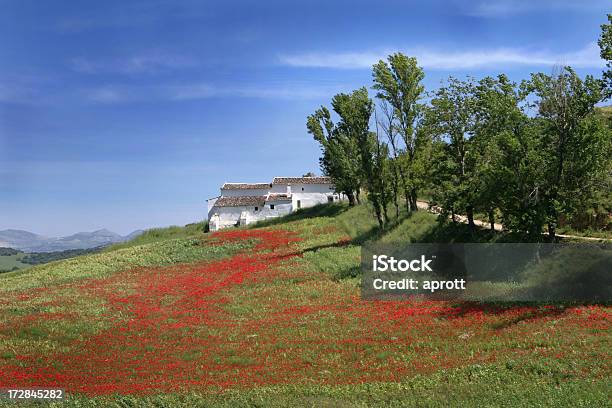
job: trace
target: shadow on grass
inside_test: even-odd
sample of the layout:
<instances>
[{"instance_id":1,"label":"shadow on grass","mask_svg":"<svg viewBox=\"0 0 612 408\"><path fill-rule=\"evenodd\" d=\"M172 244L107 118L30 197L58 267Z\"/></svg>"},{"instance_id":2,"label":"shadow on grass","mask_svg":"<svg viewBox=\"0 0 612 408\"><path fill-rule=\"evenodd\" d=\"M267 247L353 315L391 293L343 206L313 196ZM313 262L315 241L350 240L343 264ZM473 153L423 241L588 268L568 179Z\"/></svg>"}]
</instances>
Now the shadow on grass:
<instances>
[{"instance_id":1,"label":"shadow on grass","mask_svg":"<svg viewBox=\"0 0 612 408\"><path fill-rule=\"evenodd\" d=\"M497 330L508 328L521 322L536 320L563 315L569 307L579 306L579 303L556 304L551 304L532 302L494 302L490 303L468 302L460 302L450 309L440 312L439 316L447 319L451 319L467 317L472 314L476 315L481 314L499 316L509 315L507 319L491 324L490 327Z\"/></svg>"}]
</instances>

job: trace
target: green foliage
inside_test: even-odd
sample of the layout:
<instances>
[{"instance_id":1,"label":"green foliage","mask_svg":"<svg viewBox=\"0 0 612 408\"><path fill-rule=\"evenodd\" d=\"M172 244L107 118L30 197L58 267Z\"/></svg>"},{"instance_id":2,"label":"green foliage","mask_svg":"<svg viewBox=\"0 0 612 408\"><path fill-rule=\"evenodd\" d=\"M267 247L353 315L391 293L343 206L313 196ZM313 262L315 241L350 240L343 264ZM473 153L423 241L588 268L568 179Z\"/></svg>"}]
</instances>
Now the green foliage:
<instances>
[{"instance_id":1,"label":"green foliage","mask_svg":"<svg viewBox=\"0 0 612 408\"><path fill-rule=\"evenodd\" d=\"M0 247L0 256L10 256L17 255L23 252L10 248Z\"/></svg>"},{"instance_id":2,"label":"green foliage","mask_svg":"<svg viewBox=\"0 0 612 408\"><path fill-rule=\"evenodd\" d=\"M101 247L94 248L65 250L63 251L47 252L31 253L25 254L21 260L21 262L26 263L31 265L35 265L47 263L51 262L99 252L104 249Z\"/></svg>"},{"instance_id":3,"label":"green foliage","mask_svg":"<svg viewBox=\"0 0 612 408\"><path fill-rule=\"evenodd\" d=\"M525 90L534 94L537 98L535 105L538 109L538 116L535 121L539 126L541 139L539 147L543 158L541 196L545 207L550 236L554 238L556 228L559 224L560 214L571 215L579 210L583 201L591 198L602 186L611 169L612 145L612 130L595 111L595 104L602 100L601 82L588 75L583 82L570 67L566 67L555 75L533 74L531 80L524 83Z\"/></svg>"},{"instance_id":4,"label":"green foliage","mask_svg":"<svg viewBox=\"0 0 612 408\"><path fill-rule=\"evenodd\" d=\"M376 90L384 115L383 131L386 133L394 160L395 182L403 191L408 211L416 209L416 200L419 189L423 187L424 182L423 177L425 168L420 165L421 157L428 157L423 155L423 137L426 133L421 132L421 122L424 106L421 102L425 89L421 82L424 77L424 71L417 64L416 58L410 58L400 53L389 55L386 61L381 60L373 66L373 84L372 88ZM401 143L397 140L396 135L400 136ZM399 191L395 191L396 197Z\"/></svg>"},{"instance_id":5,"label":"green foliage","mask_svg":"<svg viewBox=\"0 0 612 408\"><path fill-rule=\"evenodd\" d=\"M612 14L607 15L608 24L601 24L601 34L598 40L598 44L600 48L600 55L602 59L606 61L606 68L603 73L603 77L604 91L606 98L610 98L612 95Z\"/></svg>"},{"instance_id":6,"label":"green foliage","mask_svg":"<svg viewBox=\"0 0 612 408\"><path fill-rule=\"evenodd\" d=\"M431 164L435 166L434 175L434 198L442 207L446 211L452 213L466 213L471 226L473 226L473 215L477 201L477 191L476 168L478 157L473 150L474 141L472 139L476 129L477 100L475 95L476 91L476 84L470 79L463 81L451 77L446 85L437 90L431 102L431 107L427 111L427 122L429 130L437 138L443 141L442 147L442 160Z\"/></svg>"},{"instance_id":7,"label":"green foliage","mask_svg":"<svg viewBox=\"0 0 612 408\"><path fill-rule=\"evenodd\" d=\"M358 158L358 150L357 141L348 134L341 132L339 128L332 122L330 111L324 105L307 118L307 125L308 131L321 146L322 155L319 160L321 169L323 173L331 177L334 182L336 190L346 194L351 205L355 205L355 194L358 194L361 186L361 171Z\"/></svg>"}]
</instances>

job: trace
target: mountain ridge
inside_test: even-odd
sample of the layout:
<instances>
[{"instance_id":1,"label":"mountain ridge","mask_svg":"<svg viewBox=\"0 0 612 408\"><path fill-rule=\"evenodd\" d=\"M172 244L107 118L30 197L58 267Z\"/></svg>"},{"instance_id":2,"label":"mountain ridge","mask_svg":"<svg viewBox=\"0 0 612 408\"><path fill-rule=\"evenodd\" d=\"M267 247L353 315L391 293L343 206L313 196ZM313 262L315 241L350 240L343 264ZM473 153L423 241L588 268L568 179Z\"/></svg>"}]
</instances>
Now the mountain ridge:
<instances>
[{"instance_id":1,"label":"mountain ridge","mask_svg":"<svg viewBox=\"0 0 612 408\"><path fill-rule=\"evenodd\" d=\"M26 252L51 252L75 249L88 249L129 240L143 233L143 230L136 230L127 235L123 236L107 229L101 229L89 232L78 232L71 235L60 237L49 237L23 230L13 229L0 230L0 247L12 248Z\"/></svg>"}]
</instances>

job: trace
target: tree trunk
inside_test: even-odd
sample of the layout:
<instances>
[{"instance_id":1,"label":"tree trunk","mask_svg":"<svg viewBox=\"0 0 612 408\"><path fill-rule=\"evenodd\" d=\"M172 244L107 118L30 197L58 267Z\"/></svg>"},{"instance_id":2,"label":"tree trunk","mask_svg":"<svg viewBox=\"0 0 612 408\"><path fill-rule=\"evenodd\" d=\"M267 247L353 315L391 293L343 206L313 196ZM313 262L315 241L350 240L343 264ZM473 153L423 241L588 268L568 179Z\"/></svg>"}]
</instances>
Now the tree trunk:
<instances>
[{"instance_id":1,"label":"tree trunk","mask_svg":"<svg viewBox=\"0 0 612 408\"><path fill-rule=\"evenodd\" d=\"M360 189L357 189L355 195L355 197L357 204L361 204L360 197Z\"/></svg>"},{"instance_id":2,"label":"tree trunk","mask_svg":"<svg viewBox=\"0 0 612 408\"><path fill-rule=\"evenodd\" d=\"M492 209L490 209L488 213L489 220L490 226L490 230L493 231L495 230L495 225L494 210Z\"/></svg>"},{"instance_id":3,"label":"tree trunk","mask_svg":"<svg viewBox=\"0 0 612 408\"><path fill-rule=\"evenodd\" d=\"M554 222L549 222L548 225L548 232L549 238L551 242L554 242L556 237L556 223Z\"/></svg>"},{"instance_id":4,"label":"tree trunk","mask_svg":"<svg viewBox=\"0 0 612 408\"><path fill-rule=\"evenodd\" d=\"M456 216L453 208L451 208L451 219L453 223L456 223Z\"/></svg>"},{"instance_id":5,"label":"tree trunk","mask_svg":"<svg viewBox=\"0 0 612 408\"><path fill-rule=\"evenodd\" d=\"M397 189L394 189L393 195L395 211L396 219L399 219L400 215L400 209L398 199ZM397 186L398 185L394 186L397 187Z\"/></svg>"},{"instance_id":6,"label":"tree trunk","mask_svg":"<svg viewBox=\"0 0 612 408\"><path fill-rule=\"evenodd\" d=\"M373 203L376 215L380 230L384 229L384 223L382 215L381 210L380 204L376 202L377 203Z\"/></svg>"},{"instance_id":7,"label":"tree trunk","mask_svg":"<svg viewBox=\"0 0 612 408\"><path fill-rule=\"evenodd\" d=\"M397 168L397 164L394 164L394 162L391 162L393 167L393 171L392 190L394 207L395 207L396 218L399 219L399 214L400 214L398 198L399 188L398 172Z\"/></svg>"},{"instance_id":8,"label":"tree trunk","mask_svg":"<svg viewBox=\"0 0 612 408\"><path fill-rule=\"evenodd\" d=\"M405 175L403 170L401 166L402 165L398 163L398 168L402 185L402 189L403 189L406 202L406 208L408 212L411 212L411 207L410 194Z\"/></svg>"},{"instance_id":9,"label":"tree trunk","mask_svg":"<svg viewBox=\"0 0 612 408\"><path fill-rule=\"evenodd\" d=\"M467 216L468 220L468 224L471 229L475 229L474 216L473 212L473 208L472 206L468 206L466 209Z\"/></svg>"},{"instance_id":10,"label":"tree trunk","mask_svg":"<svg viewBox=\"0 0 612 408\"><path fill-rule=\"evenodd\" d=\"M418 211L417 200L417 192L416 188L412 188L410 196L411 200L411 206L413 207L413 211Z\"/></svg>"},{"instance_id":11,"label":"tree trunk","mask_svg":"<svg viewBox=\"0 0 612 408\"><path fill-rule=\"evenodd\" d=\"M353 192L351 191L349 192L345 192L349 201L349 206L355 206L355 196Z\"/></svg>"},{"instance_id":12,"label":"tree trunk","mask_svg":"<svg viewBox=\"0 0 612 408\"><path fill-rule=\"evenodd\" d=\"M385 225L388 225L389 221L389 219L387 205L388 204L384 203L382 204L383 210L384 221Z\"/></svg>"}]
</instances>

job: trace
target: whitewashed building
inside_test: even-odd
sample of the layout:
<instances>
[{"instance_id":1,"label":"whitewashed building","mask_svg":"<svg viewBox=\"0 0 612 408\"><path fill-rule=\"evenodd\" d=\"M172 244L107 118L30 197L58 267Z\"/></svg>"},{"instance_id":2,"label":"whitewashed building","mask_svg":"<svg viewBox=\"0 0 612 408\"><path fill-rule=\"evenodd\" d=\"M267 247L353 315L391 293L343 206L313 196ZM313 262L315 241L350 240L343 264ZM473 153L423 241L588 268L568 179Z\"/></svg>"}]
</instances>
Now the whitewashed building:
<instances>
[{"instance_id":1,"label":"whitewashed building","mask_svg":"<svg viewBox=\"0 0 612 408\"><path fill-rule=\"evenodd\" d=\"M234 226L245 225L258 221L281 216L289 214L297 209L310 207L319 204L343 200L345 198L342 194L335 192L335 188L329 177L275 177L271 183L226 183L221 187L219 196L207 200L209 226L211 231Z\"/></svg>"}]
</instances>

